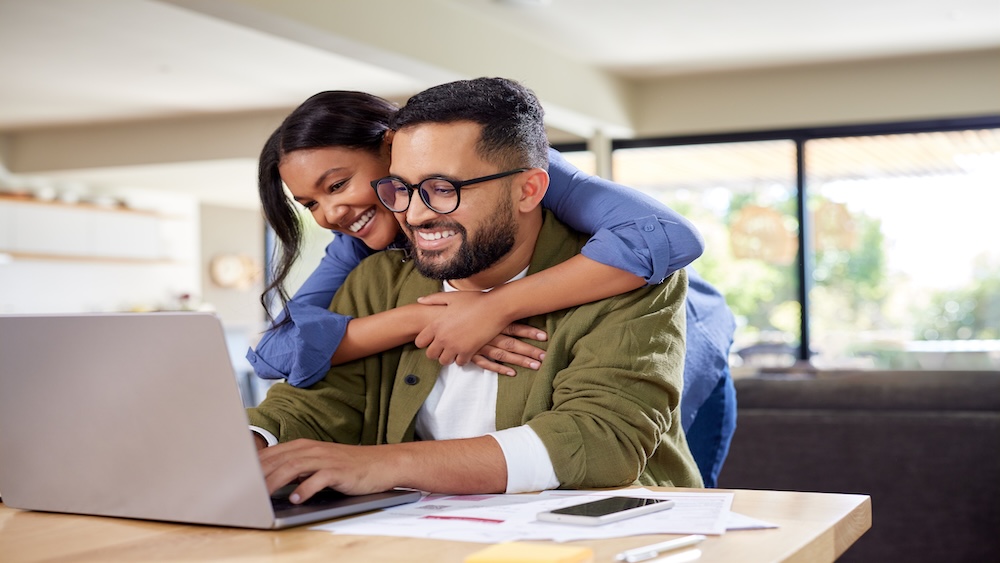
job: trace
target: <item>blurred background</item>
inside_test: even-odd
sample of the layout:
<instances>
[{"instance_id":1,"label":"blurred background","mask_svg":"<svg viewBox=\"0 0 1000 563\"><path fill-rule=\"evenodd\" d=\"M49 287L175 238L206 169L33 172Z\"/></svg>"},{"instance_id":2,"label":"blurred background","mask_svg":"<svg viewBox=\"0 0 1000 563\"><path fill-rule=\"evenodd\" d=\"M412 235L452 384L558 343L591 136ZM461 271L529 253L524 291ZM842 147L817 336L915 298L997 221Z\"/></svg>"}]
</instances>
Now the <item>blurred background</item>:
<instances>
[{"instance_id":1,"label":"blurred background","mask_svg":"<svg viewBox=\"0 0 1000 563\"><path fill-rule=\"evenodd\" d=\"M1000 365L1000 230L995 215L1000 206L1000 3L996 0L844 0L837 3L782 0L684 2L671 0L345 0L328 2L263 0L0 0L0 313L178 310L213 310L224 320L237 370L248 370L241 357L266 326L259 298L268 263L266 233L255 189L256 159L265 138L296 105L318 90L364 90L403 104L408 96L436 83L479 76L509 76L535 90L545 106L551 142L582 169L645 191L686 215L701 229L709 246L693 267L724 292L740 323L731 361L736 376L809 363L818 368L911 369L997 369ZM310 272L331 237L303 216L310 243L290 290Z\"/></svg>"}]
</instances>

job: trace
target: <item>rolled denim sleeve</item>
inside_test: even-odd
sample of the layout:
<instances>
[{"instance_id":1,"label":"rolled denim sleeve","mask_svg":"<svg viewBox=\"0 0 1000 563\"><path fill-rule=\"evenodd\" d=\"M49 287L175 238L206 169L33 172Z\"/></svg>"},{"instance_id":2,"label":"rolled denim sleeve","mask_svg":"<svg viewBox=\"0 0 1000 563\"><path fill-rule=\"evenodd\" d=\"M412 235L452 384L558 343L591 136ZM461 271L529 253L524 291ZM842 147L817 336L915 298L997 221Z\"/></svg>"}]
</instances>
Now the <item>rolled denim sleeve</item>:
<instances>
[{"instance_id":1,"label":"rolled denim sleeve","mask_svg":"<svg viewBox=\"0 0 1000 563\"><path fill-rule=\"evenodd\" d=\"M636 190L598 177L586 175L568 162L556 151L550 149L549 158L550 185L542 204L554 212L560 219L578 231L593 234L581 252L589 258L634 274L646 280L647 284L658 284L674 272L688 265L704 252L704 240L694 225L684 217L653 198Z\"/></svg>"},{"instance_id":2,"label":"rolled denim sleeve","mask_svg":"<svg viewBox=\"0 0 1000 563\"><path fill-rule=\"evenodd\" d=\"M267 379L285 379L294 387L308 387L322 379L330 368L330 361L341 341L351 317L331 312L329 308L333 296L342 284L348 273L371 251L359 241L347 236L336 236L329 245L318 267L303 284L278 317L276 324L288 317L289 322L266 332L255 349L248 350L246 357L259 377Z\"/></svg>"}]
</instances>

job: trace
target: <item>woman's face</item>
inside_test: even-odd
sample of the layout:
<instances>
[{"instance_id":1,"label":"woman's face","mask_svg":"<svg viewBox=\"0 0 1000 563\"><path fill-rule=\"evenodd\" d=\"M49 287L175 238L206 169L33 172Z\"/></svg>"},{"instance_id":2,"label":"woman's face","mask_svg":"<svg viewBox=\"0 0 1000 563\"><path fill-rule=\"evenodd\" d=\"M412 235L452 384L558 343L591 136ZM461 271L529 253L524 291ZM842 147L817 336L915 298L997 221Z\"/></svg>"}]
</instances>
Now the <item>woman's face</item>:
<instances>
[{"instance_id":1,"label":"woman's face","mask_svg":"<svg viewBox=\"0 0 1000 563\"><path fill-rule=\"evenodd\" d=\"M297 150L286 154L279 164L279 173L295 200L308 209L321 227L361 239L371 249L382 250L392 243L399 232L399 226L393 214L381 205L369 182L388 175L389 153L387 145L378 156L364 150L336 147Z\"/></svg>"}]
</instances>

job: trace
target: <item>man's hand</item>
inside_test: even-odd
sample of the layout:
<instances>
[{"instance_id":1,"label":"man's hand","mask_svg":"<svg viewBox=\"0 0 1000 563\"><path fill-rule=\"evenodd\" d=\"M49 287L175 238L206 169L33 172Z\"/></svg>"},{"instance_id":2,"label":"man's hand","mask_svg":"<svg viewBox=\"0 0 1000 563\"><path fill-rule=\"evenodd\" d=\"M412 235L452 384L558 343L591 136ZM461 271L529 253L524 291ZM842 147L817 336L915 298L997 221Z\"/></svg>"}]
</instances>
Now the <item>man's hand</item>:
<instances>
[{"instance_id":1,"label":"man's hand","mask_svg":"<svg viewBox=\"0 0 1000 563\"><path fill-rule=\"evenodd\" d=\"M391 461L383 454L388 451L377 446L355 446L301 439L266 448L258 452L269 492L273 493L283 486L299 479L303 480L288 498L293 503L303 502L324 488L329 487L344 493L353 495L380 492L393 488L395 484L390 477L391 471Z\"/></svg>"},{"instance_id":2,"label":"man's hand","mask_svg":"<svg viewBox=\"0 0 1000 563\"><path fill-rule=\"evenodd\" d=\"M480 367L501 374L513 376L516 372L506 364L517 365L531 369L537 369L544 358L544 350L522 341L522 338L543 341L548 337L545 332L527 325L510 323L495 301L491 301L486 293L472 291L440 292L420 299L419 303L426 305L448 306L434 321L427 324L414 341L415 345L426 350L427 357L436 360L442 365L453 363L464 366L471 361Z\"/></svg>"},{"instance_id":3,"label":"man's hand","mask_svg":"<svg viewBox=\"0 0 1000 563\"><path fill-rule=\"evenodd\" d=\"M301 481L288 499L293 503L303 503L326 486L351 495L380 492L397 487L403 487L438 493L464 494L505 492L507 480L506 461L499 445L491 435L465 439L415 442L396 444L355 446L301 439L268 447L258 452L270 494L292 482Z\"/></svg>"}]
</instances>

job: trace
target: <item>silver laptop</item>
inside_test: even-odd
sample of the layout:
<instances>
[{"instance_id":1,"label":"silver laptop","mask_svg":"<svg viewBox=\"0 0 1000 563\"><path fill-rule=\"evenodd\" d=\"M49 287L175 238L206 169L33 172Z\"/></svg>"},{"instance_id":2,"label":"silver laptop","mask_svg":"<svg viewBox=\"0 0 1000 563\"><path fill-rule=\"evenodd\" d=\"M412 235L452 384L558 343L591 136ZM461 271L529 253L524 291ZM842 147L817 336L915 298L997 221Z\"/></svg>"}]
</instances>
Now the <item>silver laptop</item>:
<instances>
[{"instance_id":1,"label":"silver laptop","mask_svg":"<svg viewBox=\"0 0 1000 563\"><path fill-rule=\"evenodd\" d=\"M265 529L276 529L359 513L419 500L420 492L395 490L370 495L346 496L329 490L322 499L296 506L268 495L219 318L205 313L130 313L124 314L0 315L0 496L5 505L22 509Z\"/></svg>"}]
</instances>

